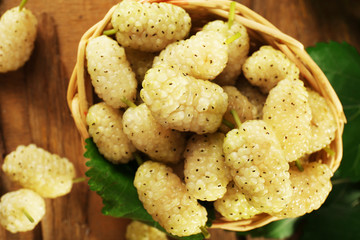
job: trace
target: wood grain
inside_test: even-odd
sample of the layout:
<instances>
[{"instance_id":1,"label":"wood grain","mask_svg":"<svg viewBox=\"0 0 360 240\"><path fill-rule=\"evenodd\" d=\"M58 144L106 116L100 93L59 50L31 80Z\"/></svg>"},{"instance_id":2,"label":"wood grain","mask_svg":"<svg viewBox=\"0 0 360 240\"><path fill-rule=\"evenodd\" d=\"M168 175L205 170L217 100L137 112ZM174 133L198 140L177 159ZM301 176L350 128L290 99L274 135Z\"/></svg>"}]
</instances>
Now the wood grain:
<instances>
[{"instance_id":1,"label":"wood grain","mask_svg":"<svg viewBox=\"0 0 360 240\"><path fill-rule=\"evenodd\" d=\"M26 7L32 10L39 20L38 34L34 51L30 60L26 65L17 71L5 74L0 74L0 159L2 164L4 156L15 149L19 145L33 143L51 152L67 157L75 164L78 176L83 176L86 169L83 154L83 146L66 104L66 88L75 63L77 47L81 35L92 25L101 19L110 7L118 2L114 0L91 1L85 0L30 0ZM334 0L329 1L323 0L316 1L306 0L266 0L245 0L240 2L261 14L284 32L298 39L306 46L311 46L320 41L346 41L360 49L360 23L358 13L359 5L358 1L347 0L340 4ZM101 215L102 202L99 197L88 189L87 184L85 182L75 184L70 194L54 200L46 200L47 212L42 222L31 232L12 234L0 227L0 239L13 240L84 240L101 240L124 239L124 231L128 220L111 218ZM0 170L0 195L19 187L9 181ZM211 230L213 239L236 239L235 234L218 230ZM0 12L15 6L14 1L2 0L0 4Z\"/></svg>"}]
</instances>

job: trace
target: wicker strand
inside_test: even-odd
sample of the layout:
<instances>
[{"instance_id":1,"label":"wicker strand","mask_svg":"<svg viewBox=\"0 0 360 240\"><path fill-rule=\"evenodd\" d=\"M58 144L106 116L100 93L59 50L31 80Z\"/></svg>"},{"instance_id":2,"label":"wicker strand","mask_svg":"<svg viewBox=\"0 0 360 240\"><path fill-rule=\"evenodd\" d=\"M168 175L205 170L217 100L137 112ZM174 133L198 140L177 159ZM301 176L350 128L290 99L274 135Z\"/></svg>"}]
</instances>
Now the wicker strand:
<instances>
[{"instance_id":1,"label":"wicker strand","mask_svg":"<svg viewBox=\"0 0 360 240\"><path fill-rule=\"evenodd\" d=\"M85 53L85 47L88 39L91 34L95 31L99 24L100 23L97 23L86 32L82 37L79 43L77 56L76 69L76 77L74 81L74 85L75 84L78 91L79 104L80 116L85 126L86 120L86 115L88 108L88 104L86 94L86 90L84 77L85 71L84 72L85 61L84 57Z\"/></svg>"},{"instance_id":2,"label":"wicker strand","mask_svg":"<svg viewBox=\"0 0 360 240\"><path fill-rule=\"evenodd\" d=\"M86 120L86 116L88 109L88 103L86 95L85 76L84 65L86 57L85 56L85 50L87 42L91 39L97 36L100 36L108 24L115 9L116 5L115 4L108 12L102 20L91 27L81 38L80 42L78 46L77 61L74 70L70 79L67 95L68 106L71 110L74 119L78 119L74 116L80 117L81 121L80 120L76 121L76 125L83 139L89 138L88 132L83 130L87 130ZM76 104L73 104L72 99L76 99Z\"/></svg>"},{"instance_id":3,"label":"wicker strand","mask_svg":"<svg viewBox=\"0 0 360 240\"><path fill-rule=\"evenodd\" d=\"M76 94L73 99L72 103L71 104L71 110L73 115L74 121L75 119L75 124L79 131L82 138L85 139L89 138L89 134L87 128L82 119L81 113L80 110L79 98L77 94Z\"/></svg>"},{"instance_id":4,"label":"wicker strand","mask_svg":"<svg viewBox=\"0 0 360 240\"><path fill-rule=\"evenodd\" d=\"M72 74L69 81L68 85L67 94L67 103L69 108L71 109L71 107L73 99L77 92L77 82L76 84L77 76L77 70L76 72L77 67L77 63L76 63L72 72Z\"/></svg>"},{"instance_id":5,"label":"wicker strand","mask_svg":"<svg viewBox=\"0 0 360 240\"><path fill-rule=\"evenodd\" d=\"M223 218L218 219L220 220L215 220L212 225L211 228L224 229L224 230L237 231L248 231L265 225L269 223L274 221L279 220L279 219L275 217L268 214L263 213L255 216L250 219L235 221L232 222L227 220Z\"/></svg>"}]
</instances>

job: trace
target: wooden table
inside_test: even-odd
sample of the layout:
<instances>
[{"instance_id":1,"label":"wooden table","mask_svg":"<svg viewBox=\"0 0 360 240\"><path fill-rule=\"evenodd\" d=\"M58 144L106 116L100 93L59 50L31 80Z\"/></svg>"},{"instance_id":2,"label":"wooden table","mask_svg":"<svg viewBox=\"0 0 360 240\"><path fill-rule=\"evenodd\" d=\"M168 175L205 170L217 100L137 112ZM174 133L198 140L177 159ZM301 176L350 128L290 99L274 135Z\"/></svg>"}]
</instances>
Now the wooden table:
<instances>
[{"instance_id":1,"label":"wooden table","mask_svg":"<svg viewBox=\"0 0 360 240\"><path fill-rule=\"evenodd\" d=\"M82 144L72 119L66 103L66 90L70 75L75 64L77 45L82 34L92 25L101 19L110 7L118 2L114 0L90 1L86 0L29 0L27 7L32 10L39 20L38 34L33 54L29 62L22 68L17 71L0 75L0 157L1 163L5 155L14 150L19 145L25 145L33 143L52 152L68 158L75 164L77 171L77 176L83 176L86 170ZM338 1L334 0L320 0L316 1L306 0L253 0L240 1L262 15L286 33L298 39L306 46L311 46L320 41L347 41L360 50L360 37L359 4L357 0ZM44 218L34 231L18 234L11 234L0 227L0 239L45 240L81 240L85 239L102 240L123 239L127 220L102 216L100 212L102 204L98 196L88 189L87 184L83 182L74 185L72 192L68 195L52 200L46 200L47 212ZM0 172L0 195L16 188L14 184L9 181L4 174ZM235 239L235 234L222 231L214 230L212 239ZM1 0L0 5L1 13L15 5L17 1Z\"/></svg>"}]
</instances>

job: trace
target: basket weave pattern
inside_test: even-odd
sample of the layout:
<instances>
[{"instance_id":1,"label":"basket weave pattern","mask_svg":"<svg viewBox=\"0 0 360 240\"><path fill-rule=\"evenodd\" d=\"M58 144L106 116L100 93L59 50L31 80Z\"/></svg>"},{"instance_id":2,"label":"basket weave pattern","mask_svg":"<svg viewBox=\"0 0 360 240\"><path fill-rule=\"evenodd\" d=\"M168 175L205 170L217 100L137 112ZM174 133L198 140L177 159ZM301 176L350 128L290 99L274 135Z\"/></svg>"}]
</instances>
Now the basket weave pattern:
<instances>
[{"instance_id":1,"label":"basket weave pattern","mask_svg":"<svg viewBox=\"0 0 360 240\"><path fill-rule=\"evenodd\" d=\"M302 78L309 86L325 98L332 110L336 120L337 126L337 130L335 140L331 143L330 148L334 151L334 155L327 154L325 151L320 151L314 157L329 165L329 166L334 173L340 165L343 152L342 143L342 135L344 126L346 120L341 103L325 75L304 49L304 47L301 43L289 36L283 33L272 24L261 16L243 5L236 3L235 14L235 20L244 25L248 30L250 39L255 39L264 44L270 45L280 50L291 60L297 65L300 70ZM102 35L103 31L109 27L110 20L116 6L113 6L104 17L103 19L91 27L82 37L79 43L76 63L68 86L67 101L76 125L83 139L89 138L85 119L88 108L92 103L92 98L91 83L86 73L85 64L85 48L88 41L93 38ZM204 12L207 14L212 14L225 19L228 17L230 4L230 0L142 0L142 2L168 2L182 7L189 12ZM245 231L260 227L278 219L267 214L259 214L250 219L238 221L227 221L220 216L213 222L212 228L220 228L228 230L241 231Z\"/></svg>"}]
</instances>

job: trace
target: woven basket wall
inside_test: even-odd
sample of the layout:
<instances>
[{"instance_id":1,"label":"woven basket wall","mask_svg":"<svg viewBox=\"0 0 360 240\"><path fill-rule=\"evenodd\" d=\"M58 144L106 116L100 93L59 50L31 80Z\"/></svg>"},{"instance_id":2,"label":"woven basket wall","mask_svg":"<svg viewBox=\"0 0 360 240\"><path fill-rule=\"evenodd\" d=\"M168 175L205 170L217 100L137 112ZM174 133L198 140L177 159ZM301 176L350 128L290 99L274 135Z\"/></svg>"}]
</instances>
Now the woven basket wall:
<instances>
[{"instance_id":1,"label":"woven basket wall","mask_svg":"<svg viewBox=\"0 0 360 240\"><path fill-rule=\"evenodd\" d=\"M344 125L346 121L342 106L336 94L325 75L304 49L304 47L301 43L277 29L274 25L253 11L243 5L236 3L235 20L241 23L247 28L251 41L265 45L271 45L277 49L281 50L285 55L297 65L301 73L301 78L306 84L319 93L326 99L334 114L338 128L335 139L330 146L335 155L328 154L324 151L319 151L313 158L320 159L328 165L334 173L340 165L343 152L342 143L342 136ZM91 82L86 72L85 48L89 39L96 37L102 34L105 29L111 28L110 24L111 16L116 6L114 6L108 12L103 19L90 28L82 37L79 43L77 57L77 61L69 83L67 97L68 104L81 137L86 140L89 136L85 119L88 108L93 102L93 94ZM193 22L204 22L217 18L226 20L229 14L230 0L165 0L164 2L168 2L182 7L190 13ZM261 214L247 220L235 221L227 221L220 216L213 222L212 228L220 228L228 230L241 231L245 231L260 227L278 219L267 214ZM161 2L153 0L152 2Z\"/></svg>"}]
</instances>

